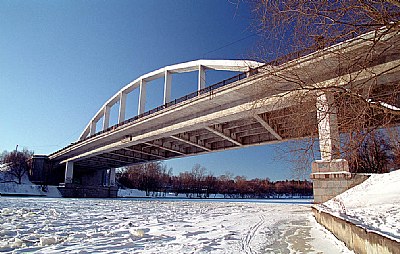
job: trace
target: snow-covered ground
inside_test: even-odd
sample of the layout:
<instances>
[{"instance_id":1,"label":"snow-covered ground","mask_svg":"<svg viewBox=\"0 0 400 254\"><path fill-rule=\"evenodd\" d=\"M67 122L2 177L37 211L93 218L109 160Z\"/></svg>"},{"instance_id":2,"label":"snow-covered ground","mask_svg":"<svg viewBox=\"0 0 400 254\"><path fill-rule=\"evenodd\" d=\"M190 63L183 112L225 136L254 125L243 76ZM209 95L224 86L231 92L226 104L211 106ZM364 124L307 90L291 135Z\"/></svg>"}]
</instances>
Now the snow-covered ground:
<instances>
[{"instance_id":1,"label":"snow-covered ground","mask_svg":"<svg viewBox=\"0 0 400 254\"><path fill-rule=\"evenodd\" d=\"M317 209L324 211L360 226L370 231L373 231L400 242L400 170L389 173L373 175L367 180L361 184L345 192L333 199L324 203L316 206Z\"/></svg>"},{"instance_id":2,"label":"snow-covered ground","mask_svg":"<svg viewBox=\"0 0 400 254\"><path fill-rule=\"evenodd\" d=\"M47 185L46 190L43 190L41 186L30 184L25 183L21 184L11 183L0 183L0 196L9 194L7 195L34 196L38 196L57 197L61 197L61 195L57 188L57 186L48 186Z\"/></svg>"},{"instance_id":3,"label":"snow-covered ground","mask_svg":"<svg viewBox=\"0 0 400 254\"><path fill-rule=\"evenodd\" d=\"M9 251L15 253L37 252L42 253L58 253L62 252L77 253L240 253L349 253L345 246L315 222L310 211L310 204L298 201L291 203L286 200L281 202L267 201L263 203L241 202L177 201L114 199L64 199L0 197L0 251Z\"/></svg>"},{"instance_id":4,"label":"snow-covered ground","mask_svg":"<svg viewBox=\"0 0 400 254\"><path fill-rule=\"evenodd\" d=\"M62 197L56 186L47 186L45 190L41 186L32 184L29 180L27 175L24 175L21 180L21 185L14 182L9 182L12 180L17 180L14 178L9 176L6 171L0 171L0 195L21 195L25 196L26 195L37 196L58 197Z\"/></svg>"}]
</instances>

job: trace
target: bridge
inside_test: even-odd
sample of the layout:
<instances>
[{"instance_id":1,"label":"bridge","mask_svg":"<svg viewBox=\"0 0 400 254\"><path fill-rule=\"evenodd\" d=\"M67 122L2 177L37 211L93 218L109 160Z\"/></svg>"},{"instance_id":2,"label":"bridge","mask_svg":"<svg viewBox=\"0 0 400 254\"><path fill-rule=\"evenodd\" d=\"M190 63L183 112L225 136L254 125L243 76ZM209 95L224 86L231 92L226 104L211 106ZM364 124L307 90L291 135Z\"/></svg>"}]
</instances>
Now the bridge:
<instances>
[{"instance_id":1,"label":"bridge","mask_svg":"<svg viewBox=\"0 0 400 254\"><path fill-rule=\"evenodd\" d=\"M266 64L248 60L200 60L168 66L143 75L128 84L106 101L85 127L77 141L47 156L53 170L63 174L63 187L74 186L78 178L80 186L95 185L104 185L104 175L107 175L108 183L111 187L115 185L115 169L123 166L195 155L212 152L281 142L313 136L319 137L322 160L313 166L314 185L328 177L326 173L339 172L348 172L333 177L346 180L343 188L347 188L357 180L349 174L346 162L338 157L337 151L340 146L339 136L344 130L339 130L340 115L330 108L336 99L323 89L334 85L346 89L349 84L361 84L368 88L368 83L376 83L383 88L376 92L376 97L382 98L382 91L387 91L386 86L400 80L400 47L396 42L399 35L397 31L383 35L379 42L373 42L377 34L369 33L348 41L285 61ZM177 99L171 99L171 89L173 85L173 76L187 72L197 72L197 91ZM149 82L157 79L164 79L163 105L145 112L146 97L152 95L145 92ZM207 70L241 72L237 75L210 86L206 86L206 75ZM139 88L138 112L136 116L126 117L126 95ZM307 113L301 110L304 97L314 93L316 100L311 100L315 107ZM118 108L118 123L110 127L110 113L113 106ZM351 65L352 60L367 55L371 59L360 65ZM323 192L317 202L328 198ZM102 123L102 130L97 130L98 123ZM344 61L348 66L344 71Z\"/></svg>"}]
</instances>

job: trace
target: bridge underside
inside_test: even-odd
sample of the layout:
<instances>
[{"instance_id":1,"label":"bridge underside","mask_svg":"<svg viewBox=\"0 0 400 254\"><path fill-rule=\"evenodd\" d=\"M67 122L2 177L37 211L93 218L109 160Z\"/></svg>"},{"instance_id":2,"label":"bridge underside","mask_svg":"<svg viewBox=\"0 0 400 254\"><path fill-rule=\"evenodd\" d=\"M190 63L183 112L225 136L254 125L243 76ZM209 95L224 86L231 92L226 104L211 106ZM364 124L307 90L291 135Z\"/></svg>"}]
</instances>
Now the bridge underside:
<instances>
[{"instance_id":1,"label":"bridge underside","mask_svg":"<svg viewBox=\"0 0 400 254\"><path fill-rule=\"evenodd\" d=\"M114 168L154 161L166 160L212 152L242 148L257 145L268 144L303 138L318 138L318 131L317 110L315 106L315 99L301 104L261 113L245 113L240 119L236 116L234 120L211 125L200 124L197 129L195 124L190 130L176 133L167 137L152 139L148 139L144 142L135 142L132 136L126 134L124 142L134 142L134 145L126 145L121 148L80 159L74 162L75 166L88 169L99 169ZM358 106L344 95L337 99L340 133L348 133L358 124L355 120L359 115ZM375 91L374 98L384 101L388 98L393 98L393 94L388 92L392 87L386 83ZM370 113L376 117L370 119L369 124L374 127L382 120L380 114ZM399 125L400 117L393 117L389 125ZM400 107L400 92L397 99L392 105Z\"/></svg>"},{"instance_id":2,"label":"bridge underside","mask_svg":"<svg viewBox=\"0 0 400 254\"><path fill-rule=\"evenodd\" d=\"M114 168L154 161L166 160L176 158L212 152L235 149L257 145L269 144L306 137L313 138L318 138L318 122L316 116L316 110L305 112L301 109L301 105L291 107L282 109L253 115L246 117L175 134L168 137L151 140L118 149L90 157L84 158L75 162L75 166L90 169L97 169ZM349 119L355 119L356 115L350 116L346 104L340 104L339 114L346 114L346 117L339 117L341 127L340 132L343 133L349 132L354 122L346 123ZM391 120L391 125L398 125L400 122L400 117L396 117ZM378 115L373 122L371 118L371 125L382 120ZM386 95L382 91L376 95L381 98Z\"/></svg>"},{"instance_id":3,"label":"bridge underside","mask_svg":"<svg viewBox=\"0 0 400 254\"><path fill-rule=\"evenodd\" d=\"M233 149L278 142L285 140L309 135L309 132L305 133L300 133L296 127L298 124L296 118L291 117L294 113L294 109L286 108L287 109L264 113L231 121L199 128L179 133L163 138L151 140L130 146L125 147L91 157L76 161L75 165L92 169L115 168L147 162L164 160L218 151ZM315 112L309 112L303 119L307 125L307 129L317 133L317 121L315 117Z\"/></svg>"}]
</instances>

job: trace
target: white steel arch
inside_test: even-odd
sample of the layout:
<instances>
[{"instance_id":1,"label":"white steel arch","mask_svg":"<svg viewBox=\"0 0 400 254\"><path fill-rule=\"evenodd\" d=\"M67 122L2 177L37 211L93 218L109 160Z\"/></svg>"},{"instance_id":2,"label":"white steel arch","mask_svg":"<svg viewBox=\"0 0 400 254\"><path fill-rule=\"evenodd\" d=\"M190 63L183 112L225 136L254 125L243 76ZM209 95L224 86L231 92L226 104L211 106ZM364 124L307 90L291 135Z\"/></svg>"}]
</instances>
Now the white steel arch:
<instances>
[{"instance_id":1,"label":"white steel arch","mask_svg":"<svg viewBox=\"0 0 400 254\"><path fill-rule=\"evenodd\" d=\"M263 63L249 60L197 60L164 67L141 76L126 85L109 99L105 103L89 122L80 136L78 140L83 140L88 136L96 133L96 126L99 120L103 117L103 130L107 129L109 125L110 110L112 106L119 102L119 106L118 123L122 123L125 119L126 99L127 95L135 89L140 88L139 94L138 115L144 112L146 97L146 83L160 78L164 78L164 95L163 100L164 104L169 102L171 99L171 92L172 74L190 72L198 71L198 91L205 88L205 71L208 70L229 71L238 72L245 72L263 65Z\"/></svg>"}]
</instances>

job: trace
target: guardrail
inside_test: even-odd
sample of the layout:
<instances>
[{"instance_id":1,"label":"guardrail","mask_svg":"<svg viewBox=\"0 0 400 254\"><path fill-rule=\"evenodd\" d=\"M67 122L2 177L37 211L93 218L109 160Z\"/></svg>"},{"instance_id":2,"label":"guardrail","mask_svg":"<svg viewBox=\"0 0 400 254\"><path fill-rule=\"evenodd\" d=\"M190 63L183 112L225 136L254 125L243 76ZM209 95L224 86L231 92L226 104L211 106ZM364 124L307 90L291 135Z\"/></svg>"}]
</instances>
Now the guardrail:
<instances>
[{"instance_id":1,"label":"guardrail","mask_svg":"<svg viewBox=\"0 0 400 254\"><path fill-rule=\"evenodd\" d=\"M135 121L139 119L155 113L188 100L196 97L200 95L208 93L213 91L219 88L233 83L240 80L244 79L250 75L254 75L254 74L258 73L257 69L252 70L250 74L250 71L239 74L227 79L202 89L198 91L194 92L173 100L167 103L157 107L138 115L128 119L120 123L114 125L104 130L97 132L94 134L85 138L84 140L101 134L108 131L113 130L122 125Z\"/></svg>"}]
</instances>

